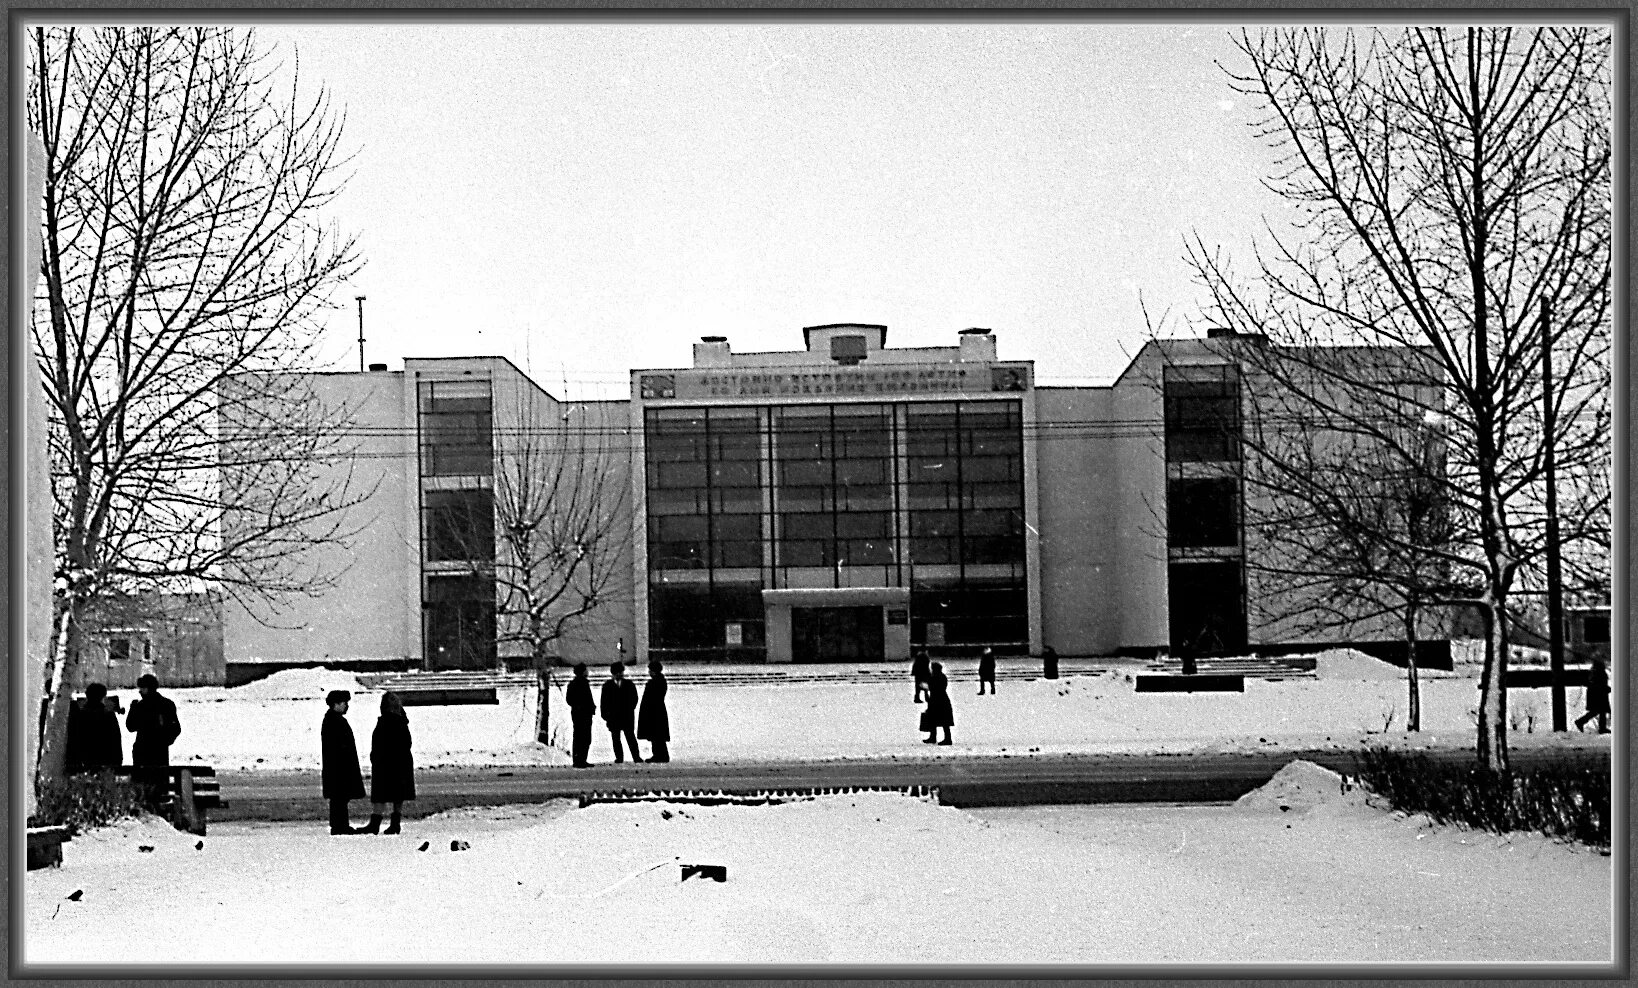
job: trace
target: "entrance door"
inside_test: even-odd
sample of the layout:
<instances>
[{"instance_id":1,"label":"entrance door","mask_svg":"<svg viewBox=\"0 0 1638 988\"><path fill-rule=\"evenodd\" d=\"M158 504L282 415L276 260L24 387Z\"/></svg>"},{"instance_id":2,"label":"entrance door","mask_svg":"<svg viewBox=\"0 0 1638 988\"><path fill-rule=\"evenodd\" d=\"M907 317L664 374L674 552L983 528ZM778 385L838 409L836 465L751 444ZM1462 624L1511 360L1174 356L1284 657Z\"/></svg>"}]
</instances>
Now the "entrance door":
<instances>
[{"instance_id":1,"label":"entrance door","mask_svg":"<svg viewBox=\"0 0 1638 988\"><path fill-rule=\"evenodd\" d=\"M1247 636L1240 566L1234 562L1173 562L1169 568L1169 608L1171 649L1174 655L1235 655L1245 648Z\"/></svg>"},{"instance_id":2,"label":"entrance door","mask_svg":"<svg viewBox=\"0 0 1638 988\"><path fill-rule=\"evenodd\" d=\"M884 654L884 636L881 606L851 606L847 607L793 607L791 614L792 642L792 661L797 663L873 661L882 659Z\"/></svg>"}]
</instances>

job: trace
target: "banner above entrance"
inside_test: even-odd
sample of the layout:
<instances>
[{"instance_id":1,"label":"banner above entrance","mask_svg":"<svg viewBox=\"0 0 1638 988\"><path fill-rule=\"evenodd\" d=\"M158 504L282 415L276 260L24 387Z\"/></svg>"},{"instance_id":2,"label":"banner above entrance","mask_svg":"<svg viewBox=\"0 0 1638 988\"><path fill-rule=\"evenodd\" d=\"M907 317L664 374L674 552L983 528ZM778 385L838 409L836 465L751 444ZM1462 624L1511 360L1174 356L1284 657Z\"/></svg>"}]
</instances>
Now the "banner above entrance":
<instances>
[{"instance_id":1,"label":"banner above entrance","mask_svg":"<svg viewBox=\"0 0 1638 988\"><path fill-rule=\"evenodd\" d=\"M1030 384L1029 364L994 364L986 362L952 362L948 363L859 366L749 368L742 370L712 369L681 370L639 374L640 399L647 401L723 398L864 396L922 394L960 394L1028 391Z\"/></svg>"}]
</instances>

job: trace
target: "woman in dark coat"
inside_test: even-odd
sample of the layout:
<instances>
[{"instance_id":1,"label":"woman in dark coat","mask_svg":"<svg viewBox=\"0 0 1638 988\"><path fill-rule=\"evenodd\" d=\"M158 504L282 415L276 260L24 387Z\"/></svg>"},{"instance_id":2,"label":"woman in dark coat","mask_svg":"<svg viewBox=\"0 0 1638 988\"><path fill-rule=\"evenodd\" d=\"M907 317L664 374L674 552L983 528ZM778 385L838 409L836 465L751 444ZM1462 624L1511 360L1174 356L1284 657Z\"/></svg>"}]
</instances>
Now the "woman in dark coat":
<instances>
[{"instance_id":1,"label":"woman in dark coat","mask_svg":"<svg viewBox=\"0 0 1638 988\"><path fill-rule=\"evenodd\" d=\"M333 689L327 696L328 708L321 727L323 796L330 802L330 831L332 835L359 833L350 824L347 804L352 799L365 797L366 793L353 733L345 717L350 701L350 691Z\"/></svg>"},{"instance_id":2,"label":"woman in dark coat","mask_svg":"<svg viewBox=\"0 0 1638 988\"><path fill-rule=\"evenodd\" d=\"M637 718L636 737L651 742L650 762L668 763L669 722L665 702L667 683L662 671L662 664L657 660L650 660L648 667L650 675L643 692Z\"/></svg>"},{"instance_id":3,"label":"woman in dark coat","mask_svg":"<svg viewBox=\"0 0 1638 988\"><path fill-rule=\"evenodd\" d=\"M943 740L935 743L942 745L952 745L951 732L953 725L953 708L948 692L948 680L941 663L932 662L929 671L927 704L921 716L920 729L929 732L923 743L934 743L938 727L943 727Z\"/></svg>"},{"instance_id":4,"label":"woman in dark coat","mask_svg":"<svg viewBox=\"0 0 1638 988\"><path fill-rule=\"evenodd\" d=\"M391 818L385 834L401 833L401 803L415 798L414 771L411 747L411 734L402 700L396 693L389 691L382 696L378 721L372 736L371 765L371 787L372 815L363 832L373 834L378 832L387 804L391 802Z\"/></svg>"}]
</instances>

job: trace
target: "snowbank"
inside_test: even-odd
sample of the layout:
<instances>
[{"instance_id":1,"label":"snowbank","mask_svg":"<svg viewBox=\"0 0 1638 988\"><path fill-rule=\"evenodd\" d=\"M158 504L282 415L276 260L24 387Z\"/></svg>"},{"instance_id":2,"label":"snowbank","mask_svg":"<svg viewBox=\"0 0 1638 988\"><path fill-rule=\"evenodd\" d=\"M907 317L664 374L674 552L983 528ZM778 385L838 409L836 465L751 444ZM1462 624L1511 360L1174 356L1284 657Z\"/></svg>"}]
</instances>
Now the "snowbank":
<instances>
[{"instance_id":1,"label":"snowbank","mask_svg":"<svg viewBox=\"0 0 1638 988\"><path fill-rule=\"evenodd\" d=\"M1406 677L1405 671L1389 663L1354 649L1340 648L1327 650L1316 654L1316 678L1325 681L1347 680L1352 681L1399 681Z\"/></svg>"},{"instance_id":2,"label":"snowbank","mask_svg":"<svg viewBox=\"0 0 1638 988\"><path fill-rule=\"evenodd\" d=\"M1346 788L1344 778L1334 771L1305 760L1293 760L1278 771L1269 782L1239 798L1234 805L1239 809L1256 812L1303 813L1325 806L1364 806L1363 796L1358 789Z\"/></svg>"},{"instance_id":3,"label":"snowbank","mask_svg":"<svg viewBox=\"0 0 1638 988\"><path fill-rule=\"evenodd\" d=\"M261 679L225 691L232 699L255 700L286 699L323 699L330 690L346 690L356 694L365 691L358 679L350 672L319 667L281 670Z\"/></svg>"}]
</instances>

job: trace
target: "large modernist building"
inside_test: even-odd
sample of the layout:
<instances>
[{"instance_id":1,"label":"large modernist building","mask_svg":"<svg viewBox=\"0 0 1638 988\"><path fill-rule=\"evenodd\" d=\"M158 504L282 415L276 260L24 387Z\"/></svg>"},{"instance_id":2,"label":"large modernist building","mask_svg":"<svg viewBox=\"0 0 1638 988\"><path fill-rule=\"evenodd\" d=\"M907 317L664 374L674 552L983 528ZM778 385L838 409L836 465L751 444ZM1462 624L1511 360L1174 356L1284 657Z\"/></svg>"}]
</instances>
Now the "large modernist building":
<instances>
[{"instance_id":1,"label":"large modernist building","mask_svg":"<svg viewBox=\"0 0 1638 988\"><path fill-rule=\"evenodd\" d=\"M508 556L502 511L508 450L542 436L596 459L604 498L618 497L616 547L602 562L619 570L594 609L568 622L552 650L561 659L784 662L904 660L920 646L938 654L1037 654L1048 644L1064 655L1263 651L1330 643L1295 632L1279 587L1249 575L1258 546L1244 531L1241 423L1244 399L1235 348L1257 340L1219 338L1150 342L1111 387L1037 387L1033 361L1000 360L990 330L961 329L944 348L891 348L885 325L835 324L805 328L802 350L737 354L722 336L701 339L690 368L633 370L629 402L559 402L503 358L407 359L403 371L326 375L322 390L355 409L366 445L355 468L375 472L366 526L344 553L350 564L334 593L292 603L273 620L228 609L223 640L229 671L314 661L438 668L482 667L525 655L508 639L503 595ZM1347 641L1397 640L1397 630L1364 622L1348 630Z\"/></svg>"}]
</instances>

